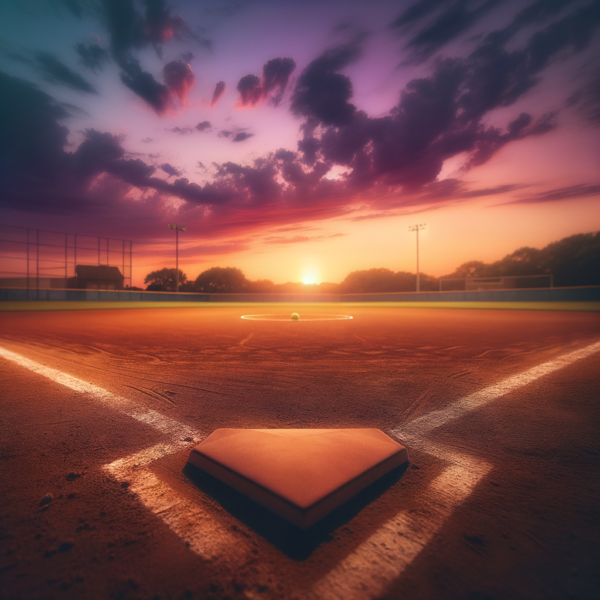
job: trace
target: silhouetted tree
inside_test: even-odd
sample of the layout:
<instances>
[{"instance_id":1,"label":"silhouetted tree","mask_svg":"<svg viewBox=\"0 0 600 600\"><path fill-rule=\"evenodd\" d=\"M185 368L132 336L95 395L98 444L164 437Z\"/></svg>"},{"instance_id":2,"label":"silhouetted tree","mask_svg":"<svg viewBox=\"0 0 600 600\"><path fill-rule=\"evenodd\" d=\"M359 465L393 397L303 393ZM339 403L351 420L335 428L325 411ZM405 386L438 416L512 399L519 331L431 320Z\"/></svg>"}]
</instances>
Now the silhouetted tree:
<instances>
[{"instance_id":1,"label":"silhouetted tree","mask_svg":"<svg viewBox=\"0 0 600 600\"><path fill-rule=\"evenodd\" d=\"M238 293L247 291L249 283L244 274L240 269L232 267L223 268L221 267L214 267L201 273L197 278L195 282L195 286L197 291L208 293Z\"/></svg>"},{"instance_id":2,"label":"silhouetted tree","mask_svg":"<svg viewBox=\"0 0 600 600\"><path fill-rule=\"evenodd\" d=\"M390 292L396 290L396 277L394 272L389 269L383 268L375 268L371 269L351 272L340 284L340 291L344 293Z\"/></svg>"},{"instance_id":3,"label":"silhouetted tree","mask_svg":"<svg viewBox=\"0 0 600 600\"><path fill-rule=\"evenodd\" d=\"M411 273L401 271L395 272L389 269L381 268L368 269L370 270L355 271L349 274L339 286L339 293L379 293L416 291L416 275ZM438 285L438 280L434 277L421 273L420 278L420 286L422 291L431 290L436 290Z\"/></svg>"},{"instance_id":4,"label":"silhouetted tree","mask_svg":"<svg viewBox=\"0 0 600 600\"><path fill-rule=\"evenodd\" d=\"M451 274L443 277L448 278L456 278L479 277L483 277L488 276L487 270L490 266L481 261L471 261L464 263L460 266Z\"/></svg>"},{"instance_id":5,"label":"silhouetted tree","mask_svg":"<svg viewBox=\"0 0 600 600\"><path fill-rule=\"evenodd\" d=\"M180 280L180 282L179 291L187 293L194 292L196 291L195 284L195 282L191 281L187 281L182 284Z\"/></svg>"},{"instance_id":6,"label":"silhouetted tree","mask_svg":"<svg viewBox=\"0 0 600 600\"><path fill-rule=\"evenodd\" d=\"M543 265L546 271L554 273L554 285L560 286L600 285L600 232L595 233L577 234L550 244L543 249Z\"/></svg>"},{"instance_id":7,"label":"silhouetted tree","mask_svg":"<svg viewBox=\"0 0 600 600\"><path fill-rule=\"evenodd\" d=\"M254 293L275 293L276 285L272 281L265 279L262 280L250 281L247 282L247 291Z\"/></svg>"},{"instance_id":8,"label":"silhouetted tree","mask_svg":"<svg viewBox=\"0 0 600 600\"><path fill-rule=\"evenodd\" d=\"M480 261L472 261L465 263L456 269L452 274L444 276L444 278L519 276L554 274L554 285L558 287L590 285L600 285L600 232L584 234L577 234L549 244L540 250L528 247L521 248L493 263L487 264Z\"/></svg>"},{"instance_id":9,"label":"silhouetted tree","mask_svg":"<svg viewBox=\"0 0 600 600\"><path fill-rule=\"evenodd\" d=\"M172 268L164 268L160 270L153 271L146 276L144 280L144 284L149 284L146 289L148 291L176 291L176 269ZM180 290L182 285L188 280L186 274L179 270L179 276Z\"/></svg>"}]
</instances>

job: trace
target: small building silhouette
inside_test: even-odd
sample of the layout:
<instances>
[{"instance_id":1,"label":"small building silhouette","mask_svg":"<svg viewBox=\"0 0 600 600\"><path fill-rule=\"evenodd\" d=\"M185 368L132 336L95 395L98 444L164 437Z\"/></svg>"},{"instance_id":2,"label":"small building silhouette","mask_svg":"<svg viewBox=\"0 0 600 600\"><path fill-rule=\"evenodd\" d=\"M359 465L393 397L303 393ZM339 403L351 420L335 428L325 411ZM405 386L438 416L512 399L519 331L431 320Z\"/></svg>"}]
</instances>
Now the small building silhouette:
<instances>
[{"instance_id":1,"label":"small building silhouette","mask_svg":"<svg viewBox=\"0 0 600 600\"><path fill-rule=\"evenodd\" d=\"M75 269L76 275L74 279L74 285L69 285L69 287L74 287L77 289L92 289L123 290L124 275L120 272L119 267L103 265L77 265Z\"/></svg>"}]
</instances>

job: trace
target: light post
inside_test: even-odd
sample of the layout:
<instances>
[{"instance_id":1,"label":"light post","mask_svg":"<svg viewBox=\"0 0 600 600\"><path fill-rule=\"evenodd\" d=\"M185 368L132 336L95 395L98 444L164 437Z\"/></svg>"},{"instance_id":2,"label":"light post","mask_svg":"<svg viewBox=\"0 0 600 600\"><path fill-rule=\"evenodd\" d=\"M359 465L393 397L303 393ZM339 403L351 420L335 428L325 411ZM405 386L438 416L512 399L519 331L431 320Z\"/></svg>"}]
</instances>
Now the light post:
<instances>
[{"instance_id":1,"label":"light post","mask_svg":"<svg viewBox=\"0 0 600 600\"><path fill-rule=\"evenodd\" d=\"M186 228L182 226L174 224L168 224L169 229L175 229L176 233L176 291L178 294L179 288L179 279L178 258L178 235L179 231L186 231Z\"/></svg>"},{"instance_id":2,"label":"light post","mask_svg":"<svg viewBox=\"0 0 600 600\"><path fill-rule=\"evenodd\" d=\"M416 231L416 239L417 261L416 287L416 291L419 292L420 290L420 284L419 261L419 230L422 230L426 228L426 224L418 224L409 226L408 231Z\"/></svg>"}]
</instances>

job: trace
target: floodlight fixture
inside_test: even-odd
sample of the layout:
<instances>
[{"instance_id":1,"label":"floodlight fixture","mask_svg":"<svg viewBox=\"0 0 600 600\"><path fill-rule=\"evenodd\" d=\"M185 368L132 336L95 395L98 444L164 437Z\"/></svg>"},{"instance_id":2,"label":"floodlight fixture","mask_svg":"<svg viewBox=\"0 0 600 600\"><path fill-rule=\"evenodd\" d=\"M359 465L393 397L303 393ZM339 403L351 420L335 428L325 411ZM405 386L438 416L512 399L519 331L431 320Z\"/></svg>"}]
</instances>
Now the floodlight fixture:
<instances>
[{"instance_id":1,"label":"floodlight fixture","mask_svg":"<svg viewBox=\"0 0 600 600\"><path fill-rule=\"evenodd\" d=\"M426 228L426 224L420 224L412 225L408 227L409 232L416 231L416 249L417 263L416 284L416 291L419 292L420 290L420 283L419 260L419 231Z\"/></svg>"},{"instance_id":2,"label":"floodlight fixture","mask_svg":"<svg viewBox=\"0 0 600 600\"><path fill-rule=\"evenodd\" d=\"M186 232L186 227L175 224L168 224L169 229L174 229L176 232L176 291L178 294L179 288L179 279L178 258L178 237L179 231Z\"/></svg>"}]
</instances>

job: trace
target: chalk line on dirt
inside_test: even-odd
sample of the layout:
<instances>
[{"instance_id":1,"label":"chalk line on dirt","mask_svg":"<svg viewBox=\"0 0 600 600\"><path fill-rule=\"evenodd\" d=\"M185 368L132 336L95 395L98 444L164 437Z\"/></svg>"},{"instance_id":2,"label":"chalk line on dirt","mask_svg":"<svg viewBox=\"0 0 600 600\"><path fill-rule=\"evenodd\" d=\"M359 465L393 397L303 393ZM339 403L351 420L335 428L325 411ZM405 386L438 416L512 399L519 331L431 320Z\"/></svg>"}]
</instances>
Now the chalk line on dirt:
<instances>
[{"instance_id":1,"label":"chalk line on dirt","mask_svg":"<svg viewBox=\"0 0 600 600\"><path fill-rule=\"evenodd\" d=\"M0 356L32 371L48 378L72 390L89 395L110 407L116 409L120 412L175 438L196 440L200 440L202 436L193 429L156 411L141 406L121 396L57 370L40 364L15 353L0 347Z\"/></svg>"},{"instance_id":2,"label":"chalk line on dirt","mask_svg":"<svg viewBox=\"0 0 600 600\"><path fill-rule=\"evenodd\" d=\"M467 413L488 403L512 391L527 385L543 376L563 368L579 360L589 357L600 350L600 341L592 344L513 376L456 401L443 409L432 411L411 421L407 426L394 429L392 433L400 439L419 439L426 433L462 416Z\"/></svg>"},{"instance_id":3,"label":"chalk line on dirt","mask_svg":"<svg viewBox=\"0 0 600 600\"><path fill-rule=\"evenodd\" d=\"M349 600L363 600L375 598L384 593L389 586L410 564L444 524L454 510L467 499L477 484L491 469L491 465L450 449L442 445L429 442L423 437L429 432L537 379L592 355L600 350L600 341L516 375L459 400L440 410L431 412L415 419L408 426L395 428L391 433L410 448L422 450L448 462L449 466L428 485L426 492L426 517L401 511L386 523L311 588L297 597Z\"/></svg>"},{"instance_id":4,"label":"chalk line on dirt","mask_svg":"<svg viewBox=\"0 0 600 600\"><path fill-rule=\"evenodd\" d=\"M145 467L157 460L180 450L189 444L178 442L174 443L160 443L106 465L102 468L118 480L129 483L129 488L143 504L162 520L189 548L204 559L213 560L224 554L227 547L237 546L239 558L240 547L236 537L198 505L188 501Z\"/></svg>"},{"instance_id":5,"label":"chalk line on dirt","mask_svg":"<svg viewBox=\"0 0 600 600\"><path fill-rule=\"evenodd\" d=\"M308 590L291 590L290 596L300 598L337 598L347 600L362 600L378 597L400 575L429 542L453 512L471 493L481 478L491 469L491 465L424 439L425 434L541 377L588 357L600 350L600 341L516 375L459 400L444 408L419 417L406 426L392 430L393 435L411 447L420 449L448 462L449 466L427 486L427 516L400 511ZM153 462L198 441L203 436L186 425L87 382L38 363L0 347L0 356L75 391L87 394L115 409L170 436L171 442L160 443L102 467L118 480L127 481L133 493L197 554L206 559L215 560L234 547L239 548L238 539L201 508L186 500L147 468Z\"/></svg>"}]
</instances>

